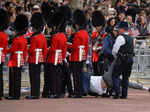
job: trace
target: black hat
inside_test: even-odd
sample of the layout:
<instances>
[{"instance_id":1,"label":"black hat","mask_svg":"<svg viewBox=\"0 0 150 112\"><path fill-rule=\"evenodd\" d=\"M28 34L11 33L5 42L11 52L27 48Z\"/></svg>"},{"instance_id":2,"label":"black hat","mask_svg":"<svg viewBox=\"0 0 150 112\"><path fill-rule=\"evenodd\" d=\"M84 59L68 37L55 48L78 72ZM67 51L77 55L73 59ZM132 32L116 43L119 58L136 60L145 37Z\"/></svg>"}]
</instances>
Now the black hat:
<instances>
[{"instance_id":1,"label":"black hat","mask_svg":"<svg viewBox=\"0 0 150 112\"><path fill-rule=\"evenodd\" d=\"M14 29L18 32L23 32L27 30L28 28L28 21L27 17L23 14L21 14L17 16L15 21L14 24Z\"/></svg>"},{"instance_id":2,"label":"black hat","mask_svg":"<svg viewBox=\"0 0 150 112\"><path fill-rule=\"evenodd\" d=\"M105 18L101 11L94 11L92 14L92 23L94 27L99 26L104 26L106 21L105 22Z\"/></svg>"},{"instance_id":3,"label":"black hat","mask_svg":"<svg viewBox=\"0 0 150 112\"><path fill-rule=\"evenodd\" d=\"M48 23L48 27L49 27L51 28L56 27L56 30L59 31L65 30L65 18L63 14L59 11L55 12L49 20Z\"/></svg>"},{"instance_id":4,"label":"black hat","mask_svg":"<svg viewBox=\"0 0 150 112\"><path fill-rule=\"evenodd\" d=\"M72 18L72 12L71 8L66 5L64 5L60 7L59 10L64 16L65 20L65 21L70 22Z\"/></svg>"},{"instance_id":5,"label":"black hat","mask_svg":"<svg viewBox=\"0 0 150 112\"><path fill-rule=\"evenodd\" d=\"M31 26L39 31L43 31L44 25L44 20L41 13L37 12L33 14L31 18Z\"/></svg>"},{"instance_id":6,"label":"black hat","mask_svg":"<svg viewBox=\"0 0 150 112\"><path fill-rule=\"evenodd\" d=\"M74 11L73 16L73 23L79 25L81 27L86 27L87 23L87 19L85 14L82 10L78 9Z\"/></svg>"},{"instance_id":7,"label":"black hat","mask_svg":"<svg viewBox=\"0 0 150 112\"><path fill-rule=\"evenodd\" d=\"M118 27L118 28L122 28L126 30L128 30L129 26L128 23L123 21L123 22L120 23Z\"/></svg>"},{"instance_id":8,"label":"black hat","mask_svg":"<svg viewBox=\"0 0 150 112\"><path fill-rule=\"evenodd\" d=\"M9 22L9 18L8 14L5 10L1 9L0 10L0 31L2 31L8 28Z\"/></svg>"}]
</instances>

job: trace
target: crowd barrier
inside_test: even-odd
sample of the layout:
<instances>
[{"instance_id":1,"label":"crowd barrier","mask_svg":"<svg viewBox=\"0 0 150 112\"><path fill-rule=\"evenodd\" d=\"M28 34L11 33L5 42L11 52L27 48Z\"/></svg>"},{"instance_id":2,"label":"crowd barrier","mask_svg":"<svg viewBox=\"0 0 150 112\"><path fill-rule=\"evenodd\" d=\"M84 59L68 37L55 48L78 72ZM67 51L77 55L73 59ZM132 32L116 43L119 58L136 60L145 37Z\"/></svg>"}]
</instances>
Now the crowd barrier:
<instances>
[{"instance_id":1,"label":"crowd barrier","mask_svg":"<svg viewBox=\"0 0 150 112\"><path fill-rule=\"evenodd\" d=\"M147 37L147 39L144 39L136 40L136 45L134 51L135 49L135 54L133 67L131 77L131 81L132 81L143 84L144 85L150 85L150 41Z\"/></svg>"}]
</instances>

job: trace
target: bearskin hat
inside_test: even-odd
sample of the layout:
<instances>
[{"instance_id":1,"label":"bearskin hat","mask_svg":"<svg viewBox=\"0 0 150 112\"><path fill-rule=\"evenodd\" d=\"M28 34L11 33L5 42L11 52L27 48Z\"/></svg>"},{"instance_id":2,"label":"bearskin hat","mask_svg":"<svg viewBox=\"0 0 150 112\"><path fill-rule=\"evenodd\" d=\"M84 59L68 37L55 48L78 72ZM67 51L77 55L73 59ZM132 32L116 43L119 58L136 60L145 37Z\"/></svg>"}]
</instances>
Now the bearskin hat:
<instances>
[{"instance_id":1,"label":"bearskin hat","mask_svg":"<svg viewBox=\"0 0 150 112\"><path fill-rule=\"evenodd\" d=\"M41 13L37 12L38 13L34 13L31 18L31 26L39 31L43 31L44 25L44 20Z\"/></svg>"},{"instance_id":2,"label":"bearskin hat","mask_svg":"<svg viewBox=\"0 0 150 112\"><path fill-rule=\"evenodd\" d=\"M55 12L51 18L52 19L49 19L48 23L48 27L52 27L51 28L55 26L58 31L59 29L59 31L64 29L65 27L65 18L63 14L59 11Z\"/></svg>"},{"instance_id":3,"label":"bearskin hat","mask_svg":"<svg viewBox=\"0 0 150 112\"><path fill-rule=\"evenodd\" d=\"M72 16L72 12L71 8L70 8L66 5L64 5L60 7L59 10L64 16L66 22L71 22Z\"/></svg>"},{"instance_id":4,"label":"bearskin hat","mask_svg":"<svg viewBox=\"0 0 150 112\"><path fill-rule=\"evenodd\" d=\"M105 18L101 11L94 11L92 14L92 23L94 27L99 26L104 26L106 21L105 22Z\"/></svg>"},{"instance_id":5,"label":"bearskin hat","mask_svg":"<svg viewBox=\"0 0 150 112\"><path fill-rule=\"evenodd\" d=\"M28 21L27 17L23 14L21 14L17 16L15 21L14 24L14 29L18 32L23 32L27 30L28 28Z\"/></svg>"},{"instance_id":6,"label":"bearskin hat","mask_svg":"<svg viewBox=\"0 0 150 112\"><path fill-rule=\"evenodd\" d=\"M0 31L2 31L8 28L9 22L9 18L8 14L5 10L1 9L0 10Z\"/></svg>"},{"instance_id":7,"label":"bearskin hat","mask_svg":"<svg viewBox=\"0 0 150 112\"><path fill-rule=\"evenodd\" d=\"M74 11L73 16L73 23L79 25L81 27L86 27L87 23L87 19L85 14L82 10L78 9Z\"/></svg>"}]
</instances>

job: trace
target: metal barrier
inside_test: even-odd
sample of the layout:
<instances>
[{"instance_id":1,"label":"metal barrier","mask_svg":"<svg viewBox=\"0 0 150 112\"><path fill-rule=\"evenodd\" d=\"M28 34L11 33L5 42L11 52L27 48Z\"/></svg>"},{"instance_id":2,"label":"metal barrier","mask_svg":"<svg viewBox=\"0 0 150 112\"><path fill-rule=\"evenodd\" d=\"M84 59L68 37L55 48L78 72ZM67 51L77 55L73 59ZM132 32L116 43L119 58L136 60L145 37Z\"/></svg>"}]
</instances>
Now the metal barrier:
<instances>
[{"instance_id":1,"label":"metal barrier","mask_svg":"<svg viewBox=\"0 0 150 112\"><path fill-rule=\"evenodd\" d=\"M150 40L148 39L144 39L146 40L136 40L135 54L133 67L132 71L131 80L132 81L143 84L149 86L150 84Z\"/></svg>"}]
</instances>

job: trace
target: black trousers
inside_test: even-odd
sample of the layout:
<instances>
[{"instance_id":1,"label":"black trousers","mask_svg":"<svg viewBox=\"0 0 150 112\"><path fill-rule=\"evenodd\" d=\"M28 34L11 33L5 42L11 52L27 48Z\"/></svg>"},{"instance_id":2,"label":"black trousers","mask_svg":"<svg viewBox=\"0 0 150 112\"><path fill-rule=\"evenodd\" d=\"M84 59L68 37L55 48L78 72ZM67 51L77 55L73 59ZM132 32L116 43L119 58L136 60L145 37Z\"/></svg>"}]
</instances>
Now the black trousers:
<instances>
[{"instance_id":1,"label":"black trousers","mask_svg":"<svg viewBox=\"0 0 150 112\"><path fill-rule=\"evenodd\" d=\"M29 74L30 78L31 92L31 96L40 97L40 78L41 68L41 64L29 64Z\"/></svg>"},{"instance_id":2,"label":"black trousers","mask_svg":"<svg viewBox=\"0 0 150 112\"><path fill-rule=\"evenodd\" d=\"M9 96L17 98L19 98L21 94L21 69L23 68L14 67L10 67L9 70Z\"/></svg>"},{"instance_id":3,"label":"black trousers","mask_svg":"<svg viewBox=\"0 0 150 112\"><path fill-rule=\"evenodd\" d=\"M92 64L93 66L94 76L103 76L104 72L104 65L103 61L99 61L101 62L93 62Z\"/></svg>"},{"instance_id":4,"label":"black trousers","mask_svg":"<svg viewBox=\"0 0 150 112\"><path fill-rule=\"evenodd\" d=\"M127 57L123 58L125 60L122 60L116 61L116 63L114 67L112 76L113 80L113 88L114 90L116 95L120 95L121 92L121 95L121 96L126 97L128 96L128 91L129 79L131 72L133 63L133 59L134 58ZM120 77L122 74L122 80L121 82ZM122 92L120 89L120 87L122 87Z\"/></svg>"},{"instance_id":5,"label":"black trousers","mask_svg":"<svg viewBox=\"0 0 150 112\"><path fill-rule=\"evenodd\" d=\"M44 84L42 96L53 95L54 94L53 87L53 79L51 71L52 65L53 64L44 63Z\"/></svg>"},{"instance_id":6,"label":"black trousers","mask_svg":"<svg viewBox=\"0 0 150 112\"><path fill-rule=\"evenodd\" d=\"M3 64L4 63L0 64L0 97L3 97L4 93L3 92Z\"/></svg>"},{"instance_id":7,"label":"black trousers","mask_svg":"<svg viewBox=\"0 0 150 112\"><path fill-rule=\"evenodd\" d=\"M74 89L74 94L77 95L82 96L83 94L82 78L83 63L84 62L71 62L71 71L73 74Z\"/></svg>"},{"instance_id":8,"label":"black trousers","mask_svg":"<svg viewBox=\"0 0 150 112\"><path fill-rule=\"evenodd\" d=\"M67 63L64 63L62 69L63 71L62 80L63 78L62 83L62 91L64 95L66 92L66 88L67 86L67 90L70 95L74 94L73 93L72 83L71 79L71 75L70 71L71 73L69 66L67 66Z\"/></svg>"},{"instance_id":9,"label":"black trousers","mask_svg":"<svg viewBox=\"0 0 150 112\"><path fill-rule=\"evenodd\" d=\"M52 84L52 92L51 93L55 95L59 95L58 96L62 94L62 74L63 76L62 70L62 66L63 65L59 64L56 66L52 64L49 63L48 66L49 71L50 79L52 83L51 86Z\"/></svg>"}]
</instances>

